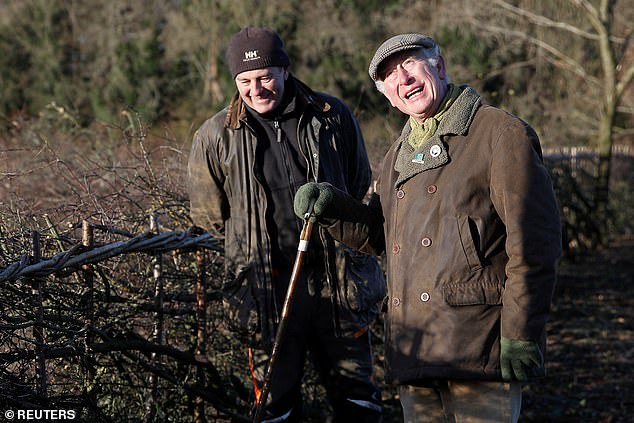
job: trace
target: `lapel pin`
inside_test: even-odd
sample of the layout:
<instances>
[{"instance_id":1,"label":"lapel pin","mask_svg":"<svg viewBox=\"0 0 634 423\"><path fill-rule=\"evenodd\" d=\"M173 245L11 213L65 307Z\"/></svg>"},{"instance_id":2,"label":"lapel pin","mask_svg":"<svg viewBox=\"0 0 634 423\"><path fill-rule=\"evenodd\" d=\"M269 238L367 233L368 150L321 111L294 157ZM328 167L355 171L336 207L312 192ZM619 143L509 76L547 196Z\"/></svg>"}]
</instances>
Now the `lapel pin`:
<instances>
[{"instance_id":1,"label":"lapel pin","mask_svg":"<svg viewBox=\"0 0 634 423\"><path fill-rule=\"evenodd\" d=\"M422 153L417 153L414 159L411 160L413 161L411 162L420 164L424 163L423 158L424 158L424 154Z\"/></svg>"}]
</instances>

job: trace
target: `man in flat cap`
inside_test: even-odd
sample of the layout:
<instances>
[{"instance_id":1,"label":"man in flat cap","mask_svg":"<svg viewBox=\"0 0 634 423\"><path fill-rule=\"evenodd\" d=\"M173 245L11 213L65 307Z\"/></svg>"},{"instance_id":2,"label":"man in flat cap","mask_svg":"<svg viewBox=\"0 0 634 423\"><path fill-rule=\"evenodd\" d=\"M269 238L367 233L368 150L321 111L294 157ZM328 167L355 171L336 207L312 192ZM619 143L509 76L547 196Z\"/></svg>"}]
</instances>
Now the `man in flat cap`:
<instances>
[{"instance_id":1,"label":"man in flat cap","mask_svg":"<svg viewBox=\"0 0 634 423\"><path fill-rule=\"evenodd\" d=\"M255 395L258 401L298 248L302 223L293 213L293 198L297 188L308 182L327 182L359 201L366 195L371 181L371 170L360 128L348 107L340 100L327 94L315 92L291 74L289 57L278 34L271 29L247 27L234 34L228 45L226 59L238 91L227 107L206 121L194 136L188 167L191 216L195 224L224 239L225 263L224 305L229 323L248 345L249 366L253 376ZM377 259L337 243L324 229L314 228L295 293L285 333L273 372L263 422L296 422L302 417L301 386L307 352L322 376L334 414L334 422L380 422L382 413L380 394L372 379L373 372L369 325L377 316L379 307L386 293L385 279Z\"/></svg>"},{"instance_id":2,"label":"man in flat cap","mask_svg":"<svg viewBox=\"0 0 634 423\"><path fill-rule=\"evenodd\" d=\"M314 199L318 223L343 243L375 254L386 253L389 301L386 322L386 379L398 386L405 422L517 422L521 409L521 383L544 373L545 332L561 249L560 218L551 180L543 164L540 143L534 130L519 118L487 104L471 86L451 84L438 44L432 38L419 34L399 34L380 45L369 65L369 75L391 105L410 117L401 134L386 154L376 192L367 207L326 182L301 186L295 198L296 214Z\"/></svg>"}]
</instances>

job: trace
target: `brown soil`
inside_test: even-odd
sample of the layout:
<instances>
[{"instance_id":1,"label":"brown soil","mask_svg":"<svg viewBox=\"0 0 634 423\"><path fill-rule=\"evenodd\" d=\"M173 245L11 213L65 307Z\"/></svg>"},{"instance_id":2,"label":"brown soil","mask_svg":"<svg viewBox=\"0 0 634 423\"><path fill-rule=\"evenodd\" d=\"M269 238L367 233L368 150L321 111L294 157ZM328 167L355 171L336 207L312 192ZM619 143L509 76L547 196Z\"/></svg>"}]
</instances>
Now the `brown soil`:
<instances>
[{"instance_id":1,"label":"brown soil","mask_svg":"<svg viewBox=\"0 0 634 423\"><path fill-rule=\"evenodd\" d=\"M548 372L547 378L526 388L524 392L524 403L521 422L634 422L634 338L634 242L626 242L595 254L571 260L562 260L549 331L547 366Z\"/></svg>"}]
</instances>

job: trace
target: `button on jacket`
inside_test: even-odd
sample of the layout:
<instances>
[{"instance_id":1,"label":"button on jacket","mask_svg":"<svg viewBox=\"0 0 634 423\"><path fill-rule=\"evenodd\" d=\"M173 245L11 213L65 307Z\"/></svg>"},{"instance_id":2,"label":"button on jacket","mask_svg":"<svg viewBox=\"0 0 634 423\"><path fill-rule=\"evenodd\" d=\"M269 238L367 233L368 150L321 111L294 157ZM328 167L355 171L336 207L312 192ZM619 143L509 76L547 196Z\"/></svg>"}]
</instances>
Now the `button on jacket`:
<instances>
[{"instance_id":1,"label":"button on jacket","mask_svg":"<svg viewBox=\"0 0 634 423\"><path fill-rule=\"evenodd\" d=\"M406 124L400 137L392 146L384 159L376 194L370 202L376 214L364 217L359 203L338 200L341 208L348 209L349 218L325 224L333 236L349 245L380 255L387 247L388 305L386 343L386 380L398 383L434 378L501 380L499 337L536 341L545 350L545 328L556 277L556 268L561 249L561 234L558 208L549 175L543 164L539 140L533 129L523 121L499 109L482 104L481 96L466 85L441 122L435 135L416 150L407 143L410 125Z\"/></svg>"}]
</instances>

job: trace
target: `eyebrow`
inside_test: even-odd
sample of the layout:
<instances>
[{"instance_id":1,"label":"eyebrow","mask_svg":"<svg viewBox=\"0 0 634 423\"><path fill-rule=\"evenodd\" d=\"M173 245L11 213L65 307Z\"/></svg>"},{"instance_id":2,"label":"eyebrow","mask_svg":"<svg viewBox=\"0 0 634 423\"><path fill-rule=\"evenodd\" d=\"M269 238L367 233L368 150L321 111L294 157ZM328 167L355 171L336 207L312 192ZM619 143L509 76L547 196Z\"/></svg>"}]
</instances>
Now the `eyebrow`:
<instances>
[{"instance_id":1,"label":"eyebrow","mask_svg":"<svg viewBox=\"0 0 634 423\"><path fill-rule=\"evenodd\" d=\"M237 79L240 81L249 81L253 79L257 79L272 78L276 75L273 73L265 73L267 74L260 75L256 77L249 78L243 77L238 77Z\"/></svg>"},{"instance_id":2,"label":"eyebrow","mask_svg":"<svg viewBox=\"0 0 634 423\"><path fill-rule=\"evenodd\" d=\"M387 75L388 69L394 65L394 63L399 64L410 58L419 58L418 51L416 50L408 50L399 52L385 59L379 66L377 70L377 75L382 81Z\"/></svg>"},{"instance_id":3,"label":"eyebrow","mask_svg":"<svg viewBox=\"0 0 634 423\"><path fill-rule=\"evenodd\" d=\"M389 69L388 65L388 61L387 60L380 64L380 65L377 70L377 75L379 79L379 80L383 81L387 76L388 69Z\"/></svg>"}]
</instances>

